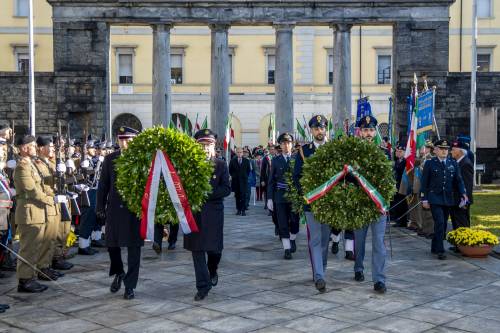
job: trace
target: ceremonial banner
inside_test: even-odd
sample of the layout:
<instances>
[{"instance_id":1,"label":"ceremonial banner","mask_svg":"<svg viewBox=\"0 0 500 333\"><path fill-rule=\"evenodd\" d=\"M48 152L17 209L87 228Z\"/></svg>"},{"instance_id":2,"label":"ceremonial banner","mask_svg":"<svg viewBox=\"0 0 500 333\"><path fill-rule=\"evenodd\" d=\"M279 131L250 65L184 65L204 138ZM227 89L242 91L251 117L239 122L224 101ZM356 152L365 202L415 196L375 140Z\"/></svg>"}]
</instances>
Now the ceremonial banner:
<instances>
[{"instance_id":1,"label":"ceremonial banner","mask_svg":"<svg viewBox=\"0 0 500 333\"><path fill-rule=\"evenodd\" d=\"M433 100L434 94L434 90L428 90L420 95L418 101L419 105L418 110L418 115L417 134L432 130L433 129L434 109Z\"/></svg>"},{"instance_id":2,"label":"ceremonial banner","mask_svg":"<svg viewBox=\"0 0 500 333\"><path fill-rule=\"evenodd\" d=\"M356 123L358 123L360 119L364 118L367 116L372 116L371 106L368 100L368 98L364 97L366 98L359 99L357 103L357 110Z\"/></svg>"},{"instance_id":3,"label":"ceremonial banner","mask_svg":"<svg viewBox=\"0 0 500 333\"><path fill-rule=\"evenodd\" d=\"M140 234L142 239L154 239L154 227L155 215L160 179L162 174L169 195L178 217L180 225L184 234L188 234L192 232L199 232L181 181L174 167L167 154L161 150L157 150L151 164L147 181L142 200L142 215L140 229Z\"/></svg>"}]
</instances>

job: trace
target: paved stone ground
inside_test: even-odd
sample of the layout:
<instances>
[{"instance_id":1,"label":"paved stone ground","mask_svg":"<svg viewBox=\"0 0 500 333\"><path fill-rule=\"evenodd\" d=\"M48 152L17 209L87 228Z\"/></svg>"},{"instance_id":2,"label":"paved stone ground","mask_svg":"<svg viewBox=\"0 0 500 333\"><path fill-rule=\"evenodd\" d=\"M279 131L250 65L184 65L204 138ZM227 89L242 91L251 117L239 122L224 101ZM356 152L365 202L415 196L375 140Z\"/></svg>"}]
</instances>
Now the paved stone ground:
<instances>
[{"instance_id":1,"label":"paved stone ground","mask_svg":"<svg viewBox=\"0 0 500 333\"><path fill-rule=\"evenodd\" d=\"M220 282L203 302L194 302L194 274L190 253L183 250L180 241L176 250L156 255L148 244L144 251L139 284L134 301L124 301L121 292L114 294L109 293L110 279L107 275L108 256L104 251L93 257L78 256L72 260L76 265L72 271L42 294L30 295L16 293L15 276L0 280L0 303L10 303L12 308L0 316L0 332L182 332L186 333L205 332L412 332L500 332L500 261L494 258L470 260L452 254L447 261L438 261L431 256L429 242L406 231L392 229L393 257L388 260L388 294L375 295L371 281L358 283L353 280L353 263L330 253L327 276L327 293L319 294L313 286L304 229L298 237L298 250L292 261L284 261L280 242L274 235L273 226L261 206L251 207L248 217L235 217L233 199L228 199L226 208L225 249L220 270ZM371 252L368 245L366 266L370 265ZM370 268L364 274L370 278ZM389 236L385 240L389 247Z\"/></svg>"}]
</instances>

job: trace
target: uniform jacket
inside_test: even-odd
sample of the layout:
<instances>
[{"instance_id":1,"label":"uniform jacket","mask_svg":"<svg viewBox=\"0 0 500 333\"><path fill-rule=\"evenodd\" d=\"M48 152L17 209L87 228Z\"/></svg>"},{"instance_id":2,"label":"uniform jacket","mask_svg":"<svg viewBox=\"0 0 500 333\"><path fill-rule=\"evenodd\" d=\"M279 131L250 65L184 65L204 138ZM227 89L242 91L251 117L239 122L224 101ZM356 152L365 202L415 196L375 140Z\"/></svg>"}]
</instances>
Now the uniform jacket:
<instances>
[{"instance_id":1,"label":"uniform jacket","mask_svg":"<svg viewBox=\"0 0 500 333\"><path fill-rule=\"evenodd\" d=\"M144 242L140 237L140 222L136 215L129 210L119 194L116 185L116 181L117 175L114 167L114 163L121 153L120 151L116 151L105 157L103 164L99 183L97 191L97 195L96 212L105 212L106 216L105 226L106 245L109 247L132 247L143 246Z\"/></svg>"},{"instance_id":2,"label":"uniform jacket","mask_svg":"<svg viewBox=\"0 0 500 333\"><path fill-rule=\"evenodd\" d=\"M450 158L445 159L445 165L436 157L434 157L430 160L425 162L422 176L421 187L421 197L422 201L428 201L430 204L448 206L454 206L454 191L458 192L461 195L465 194L465 190L463 181L459 167L456 161Z\"/></svg>"},{"instance_id":3,"label":"uniform jacket","mask_svg":"<svg viewBox=\"0 0 500 333\"><path fill-rule=\"evenodd\" d=\"M404 158L400 159L399 159L394 162L393 170L394 176L396 180L396 187L399 191L401 183L403 174L406 166L406 159Z\"/></svg>"},{"instance_id":4,"label":"uniform jacket","mask_svg":"<svg viewBox=\"0 0 500 333\"><path fill-rule=\"evenodd\" d=\"M261 165L260 178L262 180L260 181L265 183L265 186L267 186L267 183L272 164L272 160L274 158L270 155L267 155L263 157Z\"/></svg>"},{"instance_id":5,"label":"uniform jacket","mask_svg":"<svg viewBox=\"0 0 500 333\"><path fill-rule=\"evenodd\" d=\"M8 230L8 219L10 212L10 210L13 204L8 178L0 172L0 180L1 184L0 189L0 232Z\"/></svg>"},{"instance_id":6,"label":"uniform jacket","mask_svg":"<svg viewBox=\"0 0 500 333\"><path fill-rule=\"evenodd\" d=\"M201 212L195 214L195 219L200 232L184 235L184 248L191 251L204 251L221 252L223 248L224 204L223 203L224 197L228 196L231 192L229 178L229 173L225 161L213 159L214 167L214 172L210 181L212 191L202 208Z\"/></svg>"},{"instance_id":7,"label":"uniform jacket","mask_svg":"<svg viewBox=\"0 0 500 333\"><path fill-rule=\"evenodd\" d=\"M267 190L267 198L272 199L276 203L285 203L289 202L285 197L285 195L288 191L288 186L286 176L286 172L288 172L290 167L290 161L287 162L283 155L279 155L273 159L273 161L270 174L269 174Z\"/></svg>"},{"instance_id":8,"label":"uniform jacket","mask_svg":"<svg viewBox=\"0 0 500 333\"><path fill-rule=\"evenodd\" d=\"M46 214L46 208L55 210L55 206L54 197L45 193L43 187L43 182L38 171L29 157L25 157L20 160L15 169L14 174L14 183L16 191L16 200L17 202L15 216L15 222L17 225L26 224L40 224L45 223L47 219Z\"/></svg>"},{"instance_id":9,"label":"uniform jacket","mask_svg":"<svg viewBox=\"0 0 500 333\"><path fill-rule=\"evenodd\" d=\"M55 165L51 162L47 160L41 158L37 158L33 161L36 169L37 169L42 180L42 187L45 193L53 198L56 194L56 181L54 176L55 170ZM54 206L45 206L47 217L54 217L59 215L60 211L59 204L55 204Z\"/></svg>"},{"instance_id":10,"label":"uniform jacket","mask_svg":"<svg viewBox=\"0 0 500 333\"><path fill-rule=\"evenodd\" d=\"M304 158L308 158L310 156L315 153L316 148L313 142L306 144L301 147L302 153L299 151L296 158L294 168L292 175L293 180L294 184L298 189L300 194L303 194L301 189L300 180L302 176L302 171L304 163ZM311 210L309 205L305 205L304 208L305 211L309 211Z\"/></svg>"},{"instance_id":11,"label":"uniform jacket","mask_svg":"<svg viewBox=\"0 0 500 333\"><path fill-rule=\"evenodd\" d=\"M472 161L466 156L461 159L458 163L464 184L465 189L470 203L473 203L473 193L474 167ZM455 192L455 204L457 205L460 203L461 197L460 193Z\"/></svg>"},{"instance_id":12,"label":"uniform jacket","mask_svg":"<svg viewBox=\"0 0 500 333\"><path fill-rule=\"evenodd\" d=\"M248 185L248 179L251 169L250 161L246 158L242 157L242 161L241 166L238 162L238 158L234 157L231 161L229 165L229 172L231 176L231 187L234 192L238 191L241 193L245 193L247 189Z\"/></svg>"}]
</instances>

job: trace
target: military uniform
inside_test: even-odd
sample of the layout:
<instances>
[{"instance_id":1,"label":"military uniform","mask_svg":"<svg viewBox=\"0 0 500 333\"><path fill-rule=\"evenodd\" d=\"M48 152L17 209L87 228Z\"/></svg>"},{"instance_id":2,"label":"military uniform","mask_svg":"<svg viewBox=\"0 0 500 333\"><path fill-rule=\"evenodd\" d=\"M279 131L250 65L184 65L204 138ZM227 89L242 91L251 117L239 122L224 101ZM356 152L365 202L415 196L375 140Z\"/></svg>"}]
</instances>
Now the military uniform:
<instances>
[{"instance_id":1,"label":"military uniform","mask_svg":"<svg viewBox=\"0 0 500 333\"><path fill-rule=\"evenodd\" d=\"M141 247L145 244L140 235L140 222L136 215L128 209L125 203L122 199L116 187L117 175L114 166L114 162L120 155L122 151L117 151L108 155L104 160L97 195L96 212L100 220L105 220L105 231L106 243L110 258L110 268L109 275L115 277L110 289L113 293L119 290L123 281L125 288L124 299L130 299L134 298L134 290L137 285L139 274ZM136 137L138 131L127 127L121 127L118 132L118 139L124 139ZM127 247L128 259L128 268L126 275L121 255L121 247Z\"/></svg>"},{"instance_id":2,"label":"military uniform","mask_svg":"<svg viewBox=\"0 0 500 333\"><path fill-rule=\"evenodd\" d=\"M304 208L306 218L307 228L309 253L313 274L313 279L318 290L322 292L326 291L325 273L327 265L328 249L331 229L329 225L323 224L316 220L311 211L310 206L306 205ZM293 178L294 184L298 189L301 194L302 192L300 182L303 166L307 158L314 154L316 150L322 143L311 142L302 146L298 157L295 162L293 173ZM313 117L309 122L309 127L321 127L326 128L327 120L324 116L318 115Z\"/></svg>"},{"instance_id":3,"label":"military uniform","mask_svg":"<svg viewBox=\"0 0 500 333\"><path fill-rule=\"evenodd\" d=\"M460 170L456 161L448 157L442 160L436 156L425 163L423 171L421 187L421 201L429 203L434 221L434 235L432 241L431 252L438 255L438 259L445 259L444 252L445 252L443 242L446 234L447 222L450 214L450 210L455 204L454 191L458 192L463 197L466 193ZM438 140L434 146L444 149L449 149L450 147L447 140Z\"/></svg>"},{"instance_id":4,"label":"military uniform","mask_svg":"<svg viewBox=\"0 0 500 333\"><path fill-rule=\"evenodd\" d=\"M272 201L276 213L278 225L278 230L285 252L284 259L292 259L291 253L296 252L296 237L299 231L299 221L293 217L291 202L286 198L286 194L289 190L286 178L286 173L290 170L291 154L285 156L283 153L274 158L267 183L267 198ZM291 134L287 133L282 133L278 138L278 143L289 142L293 142L293 138Z\"/></svg>"},{"instance_id":5,"label":"military uniform","mask_svg":"<svg viewBox=\"0 0 500 333\"><path fill-rule=\"evenodd\" d=\"M223 246L224 206L223 201L231 192L228 168L225 162L215 158L211 158L211 161L214 165L214 171L210 180L212 190L202 208L201 211L195 214L195 218L199 231L184 235L184 248L192 252L193 263L195 271L197 294L194 300L201 300L206 296L211 288L217 284L218 280L217 268L221 258ZM216 137L214 133L208 129L203 129L194 134L194 138L201 143L215 143Z\"/></svg>"}]
</instances>

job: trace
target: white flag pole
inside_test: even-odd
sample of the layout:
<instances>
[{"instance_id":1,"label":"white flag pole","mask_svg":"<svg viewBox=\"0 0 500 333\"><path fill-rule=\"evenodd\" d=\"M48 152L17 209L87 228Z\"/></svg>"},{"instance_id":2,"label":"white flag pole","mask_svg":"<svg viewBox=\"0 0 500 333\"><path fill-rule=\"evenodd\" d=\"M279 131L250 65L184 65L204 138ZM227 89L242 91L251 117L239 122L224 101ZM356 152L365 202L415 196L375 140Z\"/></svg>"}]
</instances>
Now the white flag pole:
<instances>
[{"instance_id":1,"label":"white flag pole","mask_svg":"<svg viewBox=\"0 0 500 333\"><path fill-rule=\"evenodd\" d=\"M35 126L35 95L34 72L34 45L33 22L33 0L29 0L29 62L29 118L30 134L34 136L36 135Z\"/></svg>"}]
</instances>

